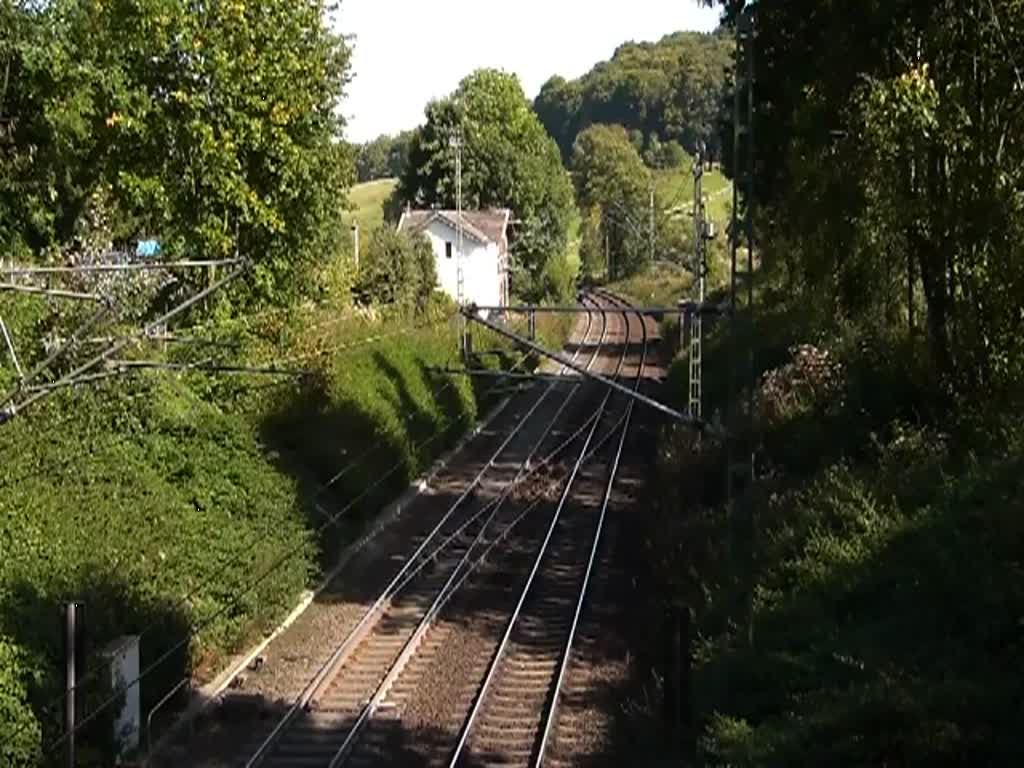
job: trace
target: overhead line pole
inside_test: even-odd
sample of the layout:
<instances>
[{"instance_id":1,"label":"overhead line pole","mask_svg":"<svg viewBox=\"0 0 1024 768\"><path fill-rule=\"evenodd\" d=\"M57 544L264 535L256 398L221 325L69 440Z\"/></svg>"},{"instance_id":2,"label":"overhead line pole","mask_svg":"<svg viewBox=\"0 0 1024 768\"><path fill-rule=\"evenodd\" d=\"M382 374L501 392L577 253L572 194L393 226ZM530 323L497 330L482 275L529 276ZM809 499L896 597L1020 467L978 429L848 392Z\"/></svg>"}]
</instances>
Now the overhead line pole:
<instances>
[{"instance_id":1,"label":"overhead line pole","mask_svg":"<svg viewBox=\"0 0 1024 768\"><path fill-rule=\"evenodd\" d=\"M459 127L451 141L455 150L456 172L456 226L457 248L456 258L457 280L457 303L461 310L465 304L463 249L462 177L462 161L463 139L461 127ZM460 350L464 359L468 358L467 329L467 323L464 315L460 315Z\"/></svg>"}]
</instances>

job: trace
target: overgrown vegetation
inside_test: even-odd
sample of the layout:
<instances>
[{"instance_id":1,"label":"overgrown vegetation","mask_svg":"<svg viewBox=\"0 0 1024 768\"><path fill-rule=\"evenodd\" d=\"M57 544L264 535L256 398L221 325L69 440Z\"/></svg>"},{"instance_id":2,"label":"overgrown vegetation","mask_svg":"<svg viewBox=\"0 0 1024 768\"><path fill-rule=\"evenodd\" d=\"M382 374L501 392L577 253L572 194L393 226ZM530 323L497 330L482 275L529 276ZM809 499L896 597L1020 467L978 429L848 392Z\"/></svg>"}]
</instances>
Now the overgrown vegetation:
<instances>
[{"instance_id":1,"label":"overgrown vegetation","mask_svg":"<svg viewBox=\"0 0 1024 768\"><path fill-rule=\"evenodd\" d=\"M180 641L186 645L145 677L142 687L144 705L152 704L189 670L201 678L215 670L223 653L238 648L285 614L297 595L375 511L456 440L475 417L477 404L467 381L440 373L456 356L455 336L445 321L447 306L426 306L416 313L419 328L336 353L339 342L395 332L394 323L325 311L278 319L271 313L255 326L227 334L241 348L232 359L241 363L289 362L318 372L296 383L267 381L251 376L220 378L204 374L144 373L60 395L3 428L0 508L0 634L11 662L1 689L8 713L0 726L5 745L24 741L13 764L27 764L39 743L38 724L24 704L31 702L48 741L59 732L60 707L40 708L55 699L60 683L59 603L77 597L87 602L91 650L96 653L112 637L143 631L142 658L144 667ZM341 524L320 530L327 517L358 499ZM200 350L170 351L170 360L199 362L204 356ZM87 691L90 706L102 699L104 685ZM258 576L273 567L273 576L256 583ZM89 733L102 735L103 717ZM342 479L328 482L351 463Z\"/></svg>"},{"instance_id":2,"label":"overgrown vegetation","mask_svg":"<svg viewBox=\"0 0 1024 768\"><path fill-rule=\"evenodd\" d=\"M735 436L732 458L756 455L755 478L726 497L724 445L679 429L662 435L655 520L646 542L647 584L691 615L691 730L683 737L697 765L1016 765L1023 757L1014 735L1024 723L1019 674L1022 545L1020 477L1024 432L1012 415L1020 408L1020 288L1021 148L1013 130L1024 109L1015 60L1024 60L1020 29L1024 6L1015 0L959 6L908 1L853 9L833 3L758 2L758 166L760 270L755 310L711 326L704 357L705 416L722 419ZM670 374L667 394L680 406L686 401L686 359L680 357ZM746 406L750 380L743 374L748 348L756 363L751 412ZM661 669L660 649L651 649L650 665Z\"/></svg>"},{"instance_id":3,"label":"overgrown vegetation","mask_svg":"<svg viewBox=\"0 0 1024 768\"><path fill-rule=\"evenodd\" d=\"M54 258L77 247L76 238L88 234L86 210L100 204L114 243L132 242L141 235L157 236L168 255L214 258L240 253L257 261L242 297L286 305L308 288L319 258L337 248L339 216L352 167L346 144L337 141L344 124L334 108L349 74L349 48L325 23L323 2L195 5L181 0L150 0L132 6L61 0L52 3L6 2L0 9L0 71L4 72L0 94L0 247L18 259Z\"/></svg>"},{"instance_id":4,"label":"overgrown vegetation","mask_svg":"<svg viewBox=\"0 0 1024 768\"><path fill-rule=\"evenodd\" d=\"M358 182L364 183L385 178L399 178L405 171L413 131L404 131L394 136L384 135L358 146L355 162Z\"/></svg>"},{"instance_id":5,"label":"overgrown vegetation","mask_svg":"<svg viewBox=\"0 0 1024 768\"><path fill-rule=\"evenodd\" d=\"M600 63L578 80L568 81L557 75L546 82L534 102L534 108L545 128L556 141L567 163L571 158L572 150L578 134L595 124L621 125L627 130L634 145L652 167L665 167L682 162L677 146L692 154L703 141L712 158L720 156L719 122L723 111L722 95L733 42L725 28L713 34L680 32L669 35L655 43L626 43L619 47L609 61Z\"/></svg>"}]
</instances>

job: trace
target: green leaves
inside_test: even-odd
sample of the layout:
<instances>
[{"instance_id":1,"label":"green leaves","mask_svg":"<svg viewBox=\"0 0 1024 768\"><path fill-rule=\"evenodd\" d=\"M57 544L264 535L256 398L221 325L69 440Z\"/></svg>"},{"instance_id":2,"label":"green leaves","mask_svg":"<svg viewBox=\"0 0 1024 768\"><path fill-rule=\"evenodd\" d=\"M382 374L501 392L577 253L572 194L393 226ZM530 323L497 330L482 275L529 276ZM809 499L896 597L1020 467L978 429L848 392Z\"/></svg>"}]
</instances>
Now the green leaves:
<instances>
[{"instance_id":1,"label":"green leaves","mask_svg":"<svg viewBox=\"0 0 1024 768\"><path fill-rule=\"evenodd\" d=\"M603 246L604 235L613 258L615 277L625 277L639 269L647 257L649 240L648 209L652 178L636 149L631 143L625 129L620 126L594 125L579 134L573 148L572 169L579 205L591 211L587 221L598 226L601 232L584 233L590 252L585 257L590 264L600 261L592 251Z\"/></svg>"},{"instance_id":2,"label":"green leaves","mask_svg":"<svg viewBox=\"0 0 1024 768\"><path fill-rule=\"evenodd\" d=\"M566 162L570 161L573 145L579 133L594 124L617 124L637 133L641 151L656 141L678 141L692 151L698 141L704 141L713 157L718 155L719 138L717 134L726 69L730 63L732 44L728 37L688 32L667 35L657 43L627 43L617 49L609 62L602 62L580 79L570 82L561 77L552 77L542 88L533 105L547 131L555 138Z\"/></svg>"},{"instance_id":3,"label":"green leaves","mask_svg":"<svg viewBox=\"0 0 1024 768\"><path fill-rule=\"evenodd\" d=\"M343 123L336 109L348 79L349 50L342 38L327 29L323 2L237 2L197 5L181 0L152 0L130 4L59 0L35 11L4 5L3 21L18 33L0 52L0 67L12 65L14 89L4 100L13 111L13 134L6 147L0 142L0 217L16 225L0 229L6 243L22 242L34 248L68 246L87 200L102 184L112 187L112 219L132 222L120 236L155 235L193 256L218 257L240 252L275 265L258 298L286 303L309 285L310 273L325 251L338 247L338 216L351 173L351 158L340 141Z\"/></svg>"},{"instance_id":4,"label":"green leaves","mask_svg":"<svg viewBox=\"0 0 1024 768\"><path fill-rule=\"evenodd\" d=\"M557 149L532 112L516 76L494 70L479 70L466 77L450 97L427 105L425 125L413 133L408 164L399 184L398 197L416 206L456 207L455 152L449 141L459 127L463 134L463 204L465 208L511 207L515 219L522 221L510 233L514 274L513 289L520 297L537 299L545 294L544 269L550 260L564 254L573 202L571 186Z\"/></svg>"},{"instance_id":5,"label":"green leaves","mask_svg":"<svg viewBox=\"0 0 1024 768\"><path fill-rule=\"evenodd\" d=\"M353 292L363 304L396 305L401 309L422 312L426 307L435 289L437 279L433 250L425 236L411 236L384 226L374 230L369 240L362 265Z\"/></svg>"}]
</instances>

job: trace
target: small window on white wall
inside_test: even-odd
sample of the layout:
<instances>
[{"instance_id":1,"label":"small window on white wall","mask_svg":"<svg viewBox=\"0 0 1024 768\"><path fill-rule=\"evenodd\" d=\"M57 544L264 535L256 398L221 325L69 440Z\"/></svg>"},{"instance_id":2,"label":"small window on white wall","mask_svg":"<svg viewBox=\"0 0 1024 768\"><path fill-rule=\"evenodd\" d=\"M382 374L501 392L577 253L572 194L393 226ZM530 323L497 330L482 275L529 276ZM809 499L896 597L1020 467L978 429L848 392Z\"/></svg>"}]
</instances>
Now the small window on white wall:
<instances>
[{"instance_id":1,"label":"small window on white wall","mask_svg":"<svg viewBox=\"0 0 1024 768\"><path fill-rule=\"evenodd\" d=\"M445 257L450 259L452 256L452 242L445 242Z\"/></svg>"}]
</instances>

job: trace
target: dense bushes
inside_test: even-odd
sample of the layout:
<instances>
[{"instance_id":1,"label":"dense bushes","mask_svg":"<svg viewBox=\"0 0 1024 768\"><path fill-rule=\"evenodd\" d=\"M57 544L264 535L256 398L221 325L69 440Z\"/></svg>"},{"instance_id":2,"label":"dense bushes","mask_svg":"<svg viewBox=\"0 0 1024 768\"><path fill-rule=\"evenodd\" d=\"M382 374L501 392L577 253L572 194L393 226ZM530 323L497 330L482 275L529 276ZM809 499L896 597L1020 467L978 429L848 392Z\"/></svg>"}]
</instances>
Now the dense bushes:
<instances>
[{"instance_id":1,"label":"dense bushes","mask_svg":"<svg viewBox=\"0 0 1024 768\"><path fill-rule=\"evenodd\" d=\"M422 312L433 295L437 281L434 253L428 239L424 236L409 235L382 225L372 232L353 292L357 300L365 304L393 305L418 312Z\"/></svg>"},{"instance_id":2,"label":"dense bushes","mask_svg":"<svg viewBox=\"0 0 1024 768\"><path fill-rule=\"evenodd\" d=\"M1020 679L1004 671L1015 667L1022 640L1017 618L1024 609L1024 594L1017 569L1024 536L1019 495L1024 435L1018 425L975 404L954 415L942 409L943 388L930 376L927 344L869 328L837 327L772 291L775 281L764 274L756 327L738 317L741 345L754 344L761 376L754 400L759 480L727 505L722 445L680 430L665 433L661 441L655 514L644 552L653 567L646 582L669 601L686 607L692 614L694 745L698 764L747 766L880 764L923 765L1018 764L1023 755L1012 737L1022 723ZM725 392L745 403L728 379L728 330L713 326L705 351L707 410L722 409ZM685 398L686 360L673 366L670 397Z\"/></svg>"},{"instance_id":3,"label":"dense bushes","mask_svg":"<svg viewBox=\"0 0 1024 768\"><path fill-rule=\"evenodd\" d=\"M0 430L0 547L0 635L6 664L0 680L0 744L38 744L30 701L49 741L59 732L59 707L40 709L58 694L60 682L59 603L73 596L86 601L92 655L113 637L142 631L143 667L184 639L187 644L147 676L142 686L144 708L164 694L185 673L208 676L222 656L281 618L299 593L369 516L458 438L476 415L476 401L467 381L438 372L457 351L452 329L438 323L333 353L339 342L401 330L379 318L297 311L290 317L251 319L231 333L238 362L258 363L290 356L318 373L298 381L153 372L63 394ZM326 518L360 497L341 524L318 532ZM174 360L202 359L202 352L188 348L169 352ZM87 711L103 697L104 684L86 690ZM286 554L272 576L250 589L252 582ZM325 484L352 461L354 466L326 490Z\"/></svg>"},{"instance_id":4,"label":"dense bushes","mask_svg":"<svg viewBox=\"0 0 1024 768\"><path fill-rule=\"evenodd\" d=\"M122 391L120 386L75 394L4 429L0 520L5 555L0 566L0 632L27 651L33 702L48 701L60 690L60 601L79 597L86 602L91 646L97 652L111 638L148 629L141 644L143 666L152 662L198 626L217 616L190 644L152 672L142 687L143 701L151 704L190 668L211 661L281 615L307 581L317 547L306 531L294 481L273 469L262 454L252 424L224 412L177 381L144 376ZM269 579L247 592L250 579L283 552L294 547L299 551ZM50 737L60 707L42 715Z\"/></svg>"}]
</instances>

